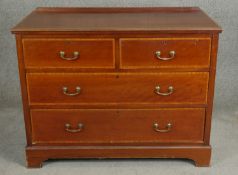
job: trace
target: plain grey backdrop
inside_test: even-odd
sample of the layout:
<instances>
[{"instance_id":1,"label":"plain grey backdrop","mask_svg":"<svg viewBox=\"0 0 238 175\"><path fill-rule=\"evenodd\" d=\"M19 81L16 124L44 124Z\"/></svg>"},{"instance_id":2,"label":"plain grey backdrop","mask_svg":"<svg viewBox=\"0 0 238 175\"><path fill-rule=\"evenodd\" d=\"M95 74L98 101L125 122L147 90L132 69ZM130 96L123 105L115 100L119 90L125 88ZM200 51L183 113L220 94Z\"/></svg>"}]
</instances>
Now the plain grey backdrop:
<instances>
[{"instance_id":1,"label":"plain grey backdrop","mask_svg":"<svg viewBox=\"0 0 238 175\"><path fill-rule=\"evenodd\" d=\"M238 132L236 131L238 126L238 79L237 75L238 67L238 0L0 0L0 174L30 174L34 172L37 174L45 174L38 170L33 171L24 169L24 147L25 143L23 119L21 107L20 89L14 36L10 34L10 29L25 16L38 6L61 6L74 7L78 6L83 7L126 7L131 6L135 7L168 6L199 6L221 26L224 30L220 37L217 67L216 87L215 91L213 132L212 143L214 146L213 160L214 164L211 169L196 169L201 174L220 174L232 173L236 174L238 161L238 156L236 153L238 142ZM144 162L139 160L136 163L128 161L122 162L118 161L106 162L82 162L78 161L55 165L51 164L48 165L48 172L51 174L67 173L74 174L81 172L89 174L157 174L154 172L168 174L195 174L193 167L180 162L172 161L159 163L154 161ZM174 169L168 168L173 162ZM66 169L60 168L62 164ZM58 172L54 166L59 168ZM81 169L77 169L80 165Z\"/></svg>"}]
</instances>

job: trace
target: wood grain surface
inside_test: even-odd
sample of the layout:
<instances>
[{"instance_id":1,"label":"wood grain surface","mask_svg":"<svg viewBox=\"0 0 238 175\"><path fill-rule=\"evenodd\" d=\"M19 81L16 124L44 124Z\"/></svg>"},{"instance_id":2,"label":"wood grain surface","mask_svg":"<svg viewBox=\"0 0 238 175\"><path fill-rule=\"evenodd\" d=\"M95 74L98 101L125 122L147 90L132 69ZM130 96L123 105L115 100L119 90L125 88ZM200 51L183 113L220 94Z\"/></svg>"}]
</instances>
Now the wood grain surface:
<instances>
[{"instance_id":1,"label":"wood grain surface","mask_svg":"<svg viewBox=\"0 0 238 175\"><path fill-rule=\"evenodd\" d=\"M26 155L28 167L40 167L45 160L55 158L192 158L197 166L209 166L211 157L210 134L215 81L216 63L218 44L218 35L222 30L217 24L200 9L196 7L155 7L153 8L38 8L21 21L18 25L11 30L16 36L20 78L27 140ZM155 51L161 51L161 57L169 57L169 51L176 51L173 59L166 61L159 60L155 55ZM161 129L166 129L168 123L172 124L171 131L164 133L156 132L153 125L156 121ZM78 123L82 123L84 127L80 132L73 133L66 131L65 124L70 124L70 129L77 129ZM65 57L74 57L73 52L79 52L78 58L73 61L63 60L60 51L65 51ZM155 86L160 86L159 93L169 93L169 86L173 86L173 92L165 97L156 93ZM75 93L77 86L81 88L80 92L73 97L66 94ZM67 87L67 92L64 92L63 87Z\"/></svg>"},{"instance_id":2,"label":"wood grain surface","mask_svg":"<svg viewBox=\"0 0 238 175\"><path fill-rule=\"evenodd\" d=\"M23 32L62 32L89 31L104 32L102 31L121 32L126 31L135 32L142 31L146 32L155 31L165 33L172 33L170 32L179 33L189 33L220 32L221 28L202 11L198 8L175 8L140 8L139 9L133 8L91 8L87 9L77 8L53 8L43 8L35 10L20 23L12 29L12 33Z\"/></svg>"},{"instance_id":3,"label":"wood grain surface","mask_svg":"<svg viewBox=\"0 0 238 175\"><path fill-rule=\"evenodd\" d=\"M210 47L211 43L210 38L125 38L127 39L121 38L120 41L120 64L123 69L134 68L179 68L208 68L210 63ZM170 60L162 60L157 58L156 54L157 50L161 52L161 58L171 58L170 51L175 51L175 56Z\"/></svg>"},{"instance_id":4,"label":"wood grain surface","mask_svg":"<svg viewBox=\"0 0 238 175\"><path fill-rule=\"evenodd\" d=\"M36 39L23 39L24 56L26 68L50 68L54 67L61 68L114 68L115 60L115 56L114 39L93 38L87 39L74 38L70 39L62 38L49 39L43 38ZM78 52L79 54L76 60L65 60L60 57L60 51L65 52L65 58L74 58L73 52Z\"/></svg>"},{"instance_id":5,"label":"wood grain surface","mask_svg":"<svg viewBox=\"0 0 238 175\"><path fill-rule=\"evenodd\" d=\"M55 144L59 145L72 144L100 144L104 143L106 144L125 143L129 144L148 143L160 144L161 143L203 143L203 138L205 114L205 109L199 109L201 108L193 109L170 109L148 110L139 110L141 109L133 110L103 110L105 109L97 110L31 110L32 124L32 133L33 135L32 140L34 145L40 144L49 145ZM72 129L78 129L78 125L79 123L83 124L83 128L81 132L72 133L65 130L65 123L71 124ZM154 122L159 124L159 129L167 129L166 127L168 123L172 124L171 131L164 133L156 132L153 127Z\"/></svg>"},{"instance_id":6,"label":"wood grain surface","mask_svg":"<svg viewBox=\"0 0 238 175\"><path fill-rule=\"evenodd\" d=\"M29 99L29 103L34 105L41 104L52 104L50 105L59 104L91 104L114 103L137 104L141 103L158 104L207 104L208 77L208 73L203 72L199 73L187 72L185 73L125 73L121 74L113 73L109 74L99 73L90 74L90 73L83 74L69 73L35 73L27 74L27 79ZM173 86L174 92L170 95L166 96L162 96L155 93L155 87L160 85L161 89L160 92L167 94L169 86ZM81 88L81 92L75 96L68 96L64 94L62 88L67 86L69 93L75 93L77 86Z\"/></svg>"}]
</instances>

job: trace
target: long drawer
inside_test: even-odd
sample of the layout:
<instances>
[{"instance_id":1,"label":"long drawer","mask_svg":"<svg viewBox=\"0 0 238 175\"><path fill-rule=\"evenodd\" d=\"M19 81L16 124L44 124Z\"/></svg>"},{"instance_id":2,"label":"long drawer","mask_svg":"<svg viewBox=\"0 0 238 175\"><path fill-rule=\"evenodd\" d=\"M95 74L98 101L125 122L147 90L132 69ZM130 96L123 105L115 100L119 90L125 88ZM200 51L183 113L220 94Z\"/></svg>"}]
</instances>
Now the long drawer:
<instances>
[{"instance_id":1,"label":"long drawer","mask_svg":"<svg viewBox=\"0 0 238 175\"><path fill-rule=\"evenodd\" d=\"M94 38L84 38L86 39L78 38L33 38L31 39L23 39L24 59L26 68L114 68L115 57L114 39L98 38L92 39Z\"/></svg>"},{"instance_id":2,"label":"long drawer","mask_svg":"<svg viewBox=\"0 0 238 175\"><path fill-rule=\"evenodd\" d=\"M186 108L182 109L165 109L147 110L143 109L131 110L122 109L114 110L97 109L83 110L70 110L66 109L58 110L31 110L32 134L32 140L33 144L74 144L72 143L81 144L100 144L104 143L106 144L123 143L127 144L146 143L153 143L157 144L162 143L202 143L204 131L205 109L195 108L193 109Z\"/></svg>"},{"instance_id":3,"label":"long drawer","mask_svg":"<svg viewBox=\"0 0 238 175\"><path fill-rule=\"evenodd\" d=\"M187 72L185 73L89 73L31 73L27 74L27 80L29 99L30 104L92 104L111 103L136 104L140 103L147 104L207 104L208 77L208 73L204 72L197 73L193 72Z\"/></svg>"},{"instance_id":4,"label":"long drawer","mask_svg":"<svg viewBox=\"0 0 238 175\"><path fill-rule=\"evenodd\" d=\"M138 68L208 68L210 65L210 52L211 42L210 38L121 38L120 41L120 49L121 67L124 69L131 68L129 69Z\"/></svg>"}]
</instances>

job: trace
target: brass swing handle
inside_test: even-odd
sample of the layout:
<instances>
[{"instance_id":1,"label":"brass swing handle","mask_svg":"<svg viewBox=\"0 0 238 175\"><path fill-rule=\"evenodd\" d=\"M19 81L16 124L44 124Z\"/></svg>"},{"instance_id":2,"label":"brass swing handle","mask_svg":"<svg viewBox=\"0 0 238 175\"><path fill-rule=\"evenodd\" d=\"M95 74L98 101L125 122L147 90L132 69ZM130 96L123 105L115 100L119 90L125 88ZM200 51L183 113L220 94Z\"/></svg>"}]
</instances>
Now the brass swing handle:
<instances>
[{"instance_id":1,"label":"brass swing handle","mask_svg":"<svg viewBox=\"0 0 238 175\"><path fill-rule=\"evenodd\" d=\"M155 93L162 96L167 96L173 93L174 91L174 90L173 86L170 86L169 85L168 90L167 92L160 92L160 86L159 85L155 87Z\"/></svg>"},{"instance_id":2,"label":"brass swing handle","mask_svg":"<svg viewBox=\"0 0 238 175\"><path fill-rule=\"evenodd\" d=\"M68 88L67 87L63 87L62 89L64 94L68 96L75 96L79 94L80 94L81 90L82 89L78 86L76 86L75 91L74 93L70 93L68 92Z\"/></svg>"},{"instance_id":3,"label":"brass swing handle","mask_svg":"<svg viewBox=\"0 0 238 175\"><path fill-rule=\"evenodd\" d=\"M154 123L153 126L154 130L157 132L165 133L171 131L172 125L173 124L169 123L166 125L166 129L159 129L159 124L158 123Z\"/></svg>"},{"instance_id":4,"label":"brass swing handle","mask_svg":"<svg viewBox=\"0 0 238 175\"><path fill-rule=\"evenodd\" d=\"M73 52L73 57L68 57L64 56L66 55L64 51L60 51L59 54L62 59L70 61L75 60L79 58L79 52L77 51Z\"/></svg>"},{"instance_id":5,"label":"brass swing handle","mask_svg":"<svg viewBox=\"0 0 238 175\"><path fill-rule=\"evenodd\" d=\"M65 130L69 132L74 133L82 131L82 130L84 127L85 126L81 123L78 123L78 128L74 129L72 129L71 125L68 123L66 123L65 126Z\"/></svg>"},{"instance_id":6,"label":"brass swing handle","mask_svg":"<svg viewBox=\"0 0 238 175\"><path fill-rule=\"evenodd\" d=\"M169 51L169 53L170 57L163 57L162 59L161 55L161 51L156 51L155 54L158 59L165 61L173 59L175 57L176 53L175 51Z\"/></svg>"}]
</instances>

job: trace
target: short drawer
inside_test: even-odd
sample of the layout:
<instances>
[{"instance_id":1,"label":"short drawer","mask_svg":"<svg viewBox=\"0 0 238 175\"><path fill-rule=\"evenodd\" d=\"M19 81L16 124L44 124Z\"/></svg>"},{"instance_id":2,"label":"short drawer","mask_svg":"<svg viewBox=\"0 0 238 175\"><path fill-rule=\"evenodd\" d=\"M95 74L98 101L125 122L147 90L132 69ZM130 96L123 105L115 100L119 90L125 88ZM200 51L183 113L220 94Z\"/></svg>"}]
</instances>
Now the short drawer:
<instances>
[{"instance_id":1,"label":"short drawer","mask_svg":"<svg viewBox=\"0 0 238 175\"><path fill-rule=\"evenodd\" d=\"M202 143L204 130L205 110L200 108L192 109L168 109L146 110L107 110L103 109L101 110L97 109L83 110L70 110L66 109L56 110L31 110L32 138L33 144L92 144L100 144L104 143L106 144L123 143L127 144L148 143L153 143L157 144L162 143Z\"/></svg>"},{"instance_id":2,"label":"short drawer","mask_svg":"<svg viewBox=\"0 0 238 175\"><path fill-rule=\"evenodd\" d=\"M207 104L208 77L208 73L204 72L187 72L185 73L109 73L31 73L27 74L27 81L30 105L59 104L67 105L80 104L120 104L118 103L127 104L203 104Z\"/></svg>"},{"instance_id":3,"label":"short drawer","mask_svg":"<svg viewBox=\"0 0 238 175\"><path fill-rule=\"evenodd\" d=\"M23 39L24 57L25 64L26 68L113 68L115 60L114 55L115 50L114 45L114 39L103 39L99 38L95 39L72 39L74 38L69 39L65 38L59 39L58 38L52 39L40 38L38 39Z\"/></svg>"},{"instance_id":4,"label":"short drawer","mask_svg":"<svg viewBox=\"0 0 238 175\"><path fill-rule=\"evenodd\" d=\"M121 68L127 69L146 68L208 68L210 64L210 52L211 42L210 38L134 38L136 39L130 38L120 39L120 50Z\"/></svg>"}]
</instances>

